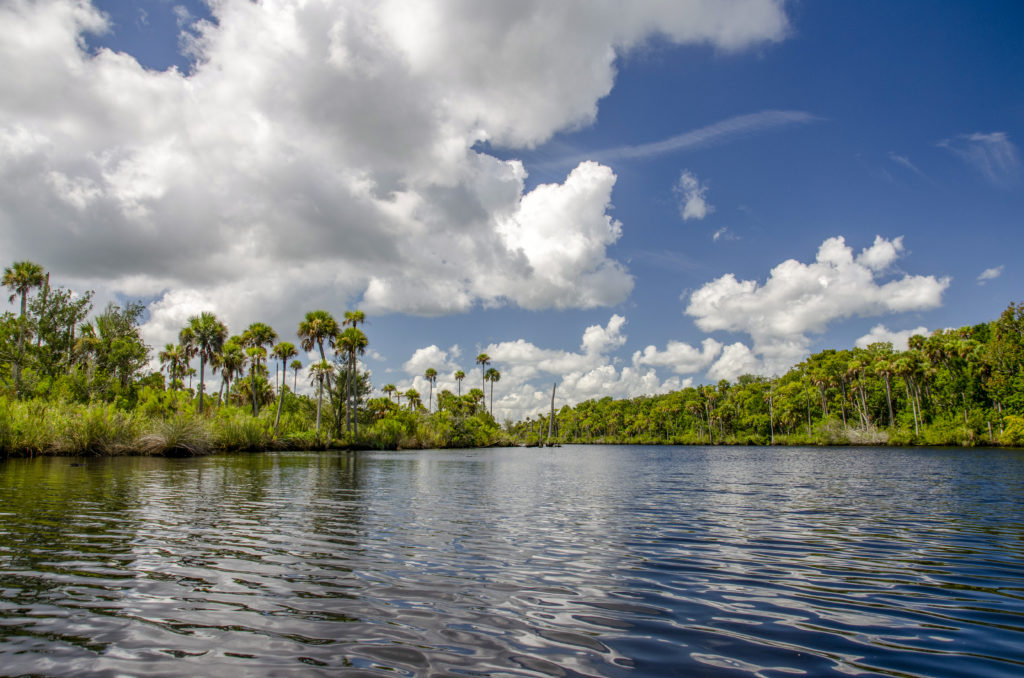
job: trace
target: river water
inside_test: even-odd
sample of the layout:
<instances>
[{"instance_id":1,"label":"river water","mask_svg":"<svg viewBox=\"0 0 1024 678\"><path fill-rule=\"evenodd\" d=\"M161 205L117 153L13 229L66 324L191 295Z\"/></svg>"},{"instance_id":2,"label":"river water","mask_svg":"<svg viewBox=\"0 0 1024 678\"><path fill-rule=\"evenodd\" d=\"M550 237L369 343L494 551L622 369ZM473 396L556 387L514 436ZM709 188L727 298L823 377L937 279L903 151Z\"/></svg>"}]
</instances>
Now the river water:
<instances>
[{"instance_id":1,"label":"river water","mask_svg":"<svg viewBox=\"0 0 1024 678\"><path fill-rule=\"evenodd\" d=\"M379 453L279 453L184 459L38 459L0 461L0 675L105 676L580 676L1024 676L1024 453L1016 451L782 448L568 446L563 448Z\"/></svg>"}]
</instances>

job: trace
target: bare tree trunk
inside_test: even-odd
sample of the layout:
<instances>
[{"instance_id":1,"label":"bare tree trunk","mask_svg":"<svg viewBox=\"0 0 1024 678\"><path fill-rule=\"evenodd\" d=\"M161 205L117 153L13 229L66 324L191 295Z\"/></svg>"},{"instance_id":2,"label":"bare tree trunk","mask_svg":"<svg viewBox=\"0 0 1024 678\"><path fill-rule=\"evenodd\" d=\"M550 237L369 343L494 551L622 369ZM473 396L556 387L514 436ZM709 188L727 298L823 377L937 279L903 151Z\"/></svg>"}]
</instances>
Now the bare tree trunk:
<instances>
[{"instance_id":1,"label":"bare tree trunk","mask_svg":"<svg viewBox=\"0 0 1024 678\"><path fill-rule=\"evenodd\" d=\"M555 393L558 382L554 382L552 390L551 405L551 412L549 420L548 437L548 446L550 447L552 443L555 413L554 405L555 401ZM493 381L492 383L492 407L493 405Z\"/></svg>"}]
</instances>

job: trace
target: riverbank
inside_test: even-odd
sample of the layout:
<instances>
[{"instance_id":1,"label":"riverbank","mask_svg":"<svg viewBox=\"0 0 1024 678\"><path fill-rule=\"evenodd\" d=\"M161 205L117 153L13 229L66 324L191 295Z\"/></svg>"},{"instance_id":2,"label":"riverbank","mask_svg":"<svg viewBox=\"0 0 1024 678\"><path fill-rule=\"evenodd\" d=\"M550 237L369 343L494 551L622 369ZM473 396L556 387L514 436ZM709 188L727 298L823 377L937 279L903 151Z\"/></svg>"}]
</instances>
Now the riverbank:
<instances>
[{"instance_id":1,"label":"riverbank","mask_svg":"<svg viewBox=\"0 0 1024 678\"><path fill-rule=\"evenodd\" d=\"M205 414L198 414L187 399L177 399L175 407L145 408L122 409L111 403L78 404L38 399L12 400L0 396L0 457L66 456L195 456L224 452L329 449L368 450L487 447L511 442L489 415L482 413L457 418L446 412L429 413L402 411L363 424L357 433L340 438L330 435L327 425L317 432L314 419L300 401L278 416L273 407L267 407L256 416L247 408L230 405L208 407Z\"/></svg>"}]
</instances>

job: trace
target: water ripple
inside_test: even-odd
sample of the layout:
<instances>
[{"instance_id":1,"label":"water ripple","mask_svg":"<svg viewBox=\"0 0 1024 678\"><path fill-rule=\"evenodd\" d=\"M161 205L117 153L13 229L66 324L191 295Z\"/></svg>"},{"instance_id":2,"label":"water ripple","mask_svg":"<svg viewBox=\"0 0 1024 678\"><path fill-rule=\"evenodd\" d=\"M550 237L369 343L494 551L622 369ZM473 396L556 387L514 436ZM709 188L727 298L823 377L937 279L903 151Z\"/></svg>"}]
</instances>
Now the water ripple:
<instances>
[{"instance_id":1,"label":"water ripple","mask_svg":"<svg viewBox=\"0 0 1024 678\"><path fill-rule=\"evenodd\" d=\"M1024 457L1015 452L702 448L565 448L559 449L360 454L289 453L182 460L138 459L92 460L80 467L59 459L10 460L0 465L0 666L4 675L292 676L780 676L844 674L899 676L1015 676L1024 673Z\"/></svg>"}]
</instances>

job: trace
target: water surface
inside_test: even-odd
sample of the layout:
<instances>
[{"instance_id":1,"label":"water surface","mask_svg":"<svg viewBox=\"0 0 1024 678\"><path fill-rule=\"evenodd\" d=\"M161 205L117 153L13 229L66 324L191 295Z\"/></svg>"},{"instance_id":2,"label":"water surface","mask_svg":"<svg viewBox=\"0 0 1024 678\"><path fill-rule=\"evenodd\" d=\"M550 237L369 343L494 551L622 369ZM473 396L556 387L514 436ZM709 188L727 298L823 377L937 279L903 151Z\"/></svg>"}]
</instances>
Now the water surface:
<instances>
[{"instance_id":1,"label":"water surface","mask_svg":"<svg viewBox=\"0 0 1024 678\"><path fill-rule=\"evenodd\" d=\"M298 676L335 675L480 676L776 676L867 675L906 676L1020 676L1024 668L1024 453L1010 451L587 446L583 447L382 453L280 453L185 459L10 460L0 463L0 675Z\"/></svg>"}]
</instances>

